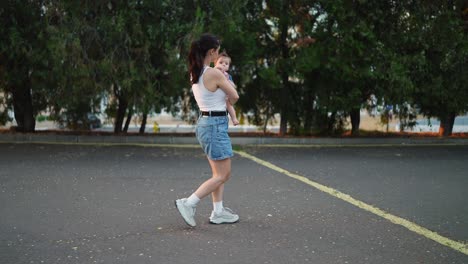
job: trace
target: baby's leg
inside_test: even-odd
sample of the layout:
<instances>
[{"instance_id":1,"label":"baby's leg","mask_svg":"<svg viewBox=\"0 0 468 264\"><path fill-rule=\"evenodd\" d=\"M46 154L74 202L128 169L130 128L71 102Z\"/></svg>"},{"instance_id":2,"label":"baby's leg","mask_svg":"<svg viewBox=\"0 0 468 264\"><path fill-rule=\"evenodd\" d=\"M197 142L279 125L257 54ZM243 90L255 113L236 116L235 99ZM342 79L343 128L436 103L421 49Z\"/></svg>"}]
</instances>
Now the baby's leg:
<instances>
[{"instance_id":1,"label":"baby's leg","mask_svg":"<svg viewBox=\"0 0 468 264\"><path fill-rule=\"evenodd\" d=\"M230 116L232 121L235 126L239 124L239 121L237 119L235 110L231 103L228 101L226 102L227 110Z\"/></svg>"}]
</instances>

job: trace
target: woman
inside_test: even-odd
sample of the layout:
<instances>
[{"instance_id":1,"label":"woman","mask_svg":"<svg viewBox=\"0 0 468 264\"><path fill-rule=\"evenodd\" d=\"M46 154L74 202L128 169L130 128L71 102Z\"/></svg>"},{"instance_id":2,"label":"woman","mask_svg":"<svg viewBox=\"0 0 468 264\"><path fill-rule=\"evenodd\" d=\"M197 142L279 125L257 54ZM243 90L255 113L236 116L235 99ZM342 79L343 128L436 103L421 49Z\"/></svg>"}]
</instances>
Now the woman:
<instances>
[{"instance_id":1,"label":"woman","mask_svg":"<svg viewBox=\"0 0 468 264\"><path fill-rule=\"evenodd\" d=\"M175 201L176 207L187 224L193 227L197 225L194 218L197 204L203 198L211 194L213 203L213 211L210 217L210 223L219 224L235 223L239 220L239 216L235 214L229 209L223 207L223 199L224 185L231 176L231 158L233 154L231 142L227 133L228 125L228 118L226 110L226 100L233 104L237 101L239 97L234 87L225 77L221 71L211 68L209 65L217 59L220 47L220 42L214 35L208 34L203 34L200 39L192 42L189 55L189 69L191 77L192 89L200 111L200 115L196 129L196 136L206 155L212 171L212 178L204 182L192 195L187 198L179 199Z\"/></svg>"}]
</instances>

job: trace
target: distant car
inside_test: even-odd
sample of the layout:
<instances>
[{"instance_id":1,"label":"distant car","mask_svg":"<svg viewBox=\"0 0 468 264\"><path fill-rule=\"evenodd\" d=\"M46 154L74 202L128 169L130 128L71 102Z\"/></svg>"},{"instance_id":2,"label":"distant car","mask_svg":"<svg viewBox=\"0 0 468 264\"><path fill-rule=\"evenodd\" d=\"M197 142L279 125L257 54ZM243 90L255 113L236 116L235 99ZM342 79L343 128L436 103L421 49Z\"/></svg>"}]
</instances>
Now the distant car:
<instances>
[{"instance_id":1,"label":"distant car","mask_svg":"<svg viewBox=\"0 0 468 264\"><path fill-rule=\"evenodd\" d=\"M94 129L99 128L103 125L101 121L96 115L92 113L88 113L85 120L78 120L75 125L73 125L66 115L61 115L60 118L59 124L59 128L64 129L64 128L79 129Z\"/></svg>"},{"instance_id":2,"label":"distant car","mask_svg":"<svg viewBox=\"0 0 468 264\"><path fill-rule=\"evenodd\" d=\"M102 125L102 123L100 119L94 114L88 113L87 116L87 122L89 126L90 129L100 128Z\"/></svg>"}]
</instances>

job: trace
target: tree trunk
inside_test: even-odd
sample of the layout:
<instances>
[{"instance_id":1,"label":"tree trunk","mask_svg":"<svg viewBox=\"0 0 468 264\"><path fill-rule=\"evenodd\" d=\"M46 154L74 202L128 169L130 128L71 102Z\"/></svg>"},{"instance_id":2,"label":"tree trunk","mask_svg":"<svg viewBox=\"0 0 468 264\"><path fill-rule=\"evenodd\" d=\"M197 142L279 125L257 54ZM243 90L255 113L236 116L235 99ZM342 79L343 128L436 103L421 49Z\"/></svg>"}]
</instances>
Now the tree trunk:
<instances>
[{"instance_id":1,"label":"tree trunk","mask_svg":"<svg viewBox=\"0 0 468 264\"><path fill-rule=\"evenodd\" d=\"M303 108L305 110L303 116L304 114L304 131L309 135L312 131L312 127L314 114L313 103L314 99L314 95L311 91L307 91L306 98L305 96L306 100L304 103Z\"/></svg>"},{"instance_id":2,"label":"tree trunk","mask_svg":"<svg viewBox=\"0 0 468 264\"><path fill-rule=\"evenodd\" d=\"M334 129L336 114L336 112L332 112L331 116L328 119L327 130L327 134L330 135L334 133Z\"/></svg>"},{"instance_id":3,"label":"tree trunk","mask_svg":"<svg viewBox=\"0 0 468 264\"><path fill-rule=\"evenodd\" d=\"M129 132L128 131L129 125L131 121L131 119L133 115L133 111L132 107L130 107L128 113L127 117L123 131L125 133Z\"/></svg>"},{"instance_id":4,"label":"tree trunk","mask_svg":"<svg viewBox=\"0 0 468 264\"><path fill-rule=\"evenodd\" d=\"M350 114L352 129L352 134L353 136L357 136L359 135L360 117L360 109L356 108L357 109L352 109Z\"/></svg>"},{"instance_id":5,"label":"tree trunk","mask_svg":"<svg viewBox=\"0 0 468 264\"><path fill-rule=\"evenodd\" d=\"M14 113L15 119L17 123L17 131L22 132L34 132L35 128L35 118L34 118L32 102L31 91L29 84L29 82L24 82L15 87L14 87L12 92L13 98Z\"/></svg>"},{"instance_id":6,"label":"tree trunk","mask_svg":"<svg viewBox=\"0 0 468 264\"><path fill-rule=\"evenodd\" d=\"M284 14L280 18L280 28L281 32L280 43L282 59L282 62L279 68L283 87L281 88L280 119L280 124L279 135L282 136L286 135L287 131L287 127L289 111L288 112L289 92L289 77L287 72L288 68L286 64L289 59L289 50L287 40L289 19L287 9L288 11L288 1L283 1Z\"/></svg>"},{"instance_id":7,"label":"tree trunk","mask_svg":"<svg viewBox=\"0 0 468 264\"><path fill-rule=\"evenodd\" d=\"M286 135L287 131L287 108L287 104L282 103L282 105L280 115L280 122L279 135L282 136Z\"/></svg>"},{"instance_id":8,"label":"tree trunk","mask_svg":"<svg viewBox=\"0 0 468 264\"><path fill-rule=\"evenodd\" d=\"M128 102L127 101L123 96L119 96L118 99L118 104L117 115L115 121L114 133L121 133L122 131L122 127L125 116L125 112L126 112L128 106Z\"/></svg>"},{"instance_id":9,"label":"tree trunk","mask_svg":"<svg viewBox=\"0 0 468 264\"><path fill-rule=\"evenodd\" d=\"M270 118L271 118L270 112L271 108L270 110L270 105L269 103L267 110L266 116L263 128L263 133L266 134L267 128L268 123Z\"/></svg>"},{"instance_id":10,"label":"tree trunk","mask_svg":"<svg viewBox=\"0 0 468 264\"><path fill-rule=\"evenodd\" d=\"M456 115L456 114L452 112L450 113L443 115L445 116L440 117L440 124L439 131L439 135L444 136L449 136L452 134L454 122Z\"/></svg>"},{"instance_id":11,"label":"tree trunk","mask_svg":"<svg viewBox=\"0 0 468 264\"><path fill-rule=\"evenodd\" d=\"M143 113L142 119L142 123L140 127L139 132L140 134L144 134L146 128L147 118L148 114L147 113Z\"/></svg>"}]
</instances>

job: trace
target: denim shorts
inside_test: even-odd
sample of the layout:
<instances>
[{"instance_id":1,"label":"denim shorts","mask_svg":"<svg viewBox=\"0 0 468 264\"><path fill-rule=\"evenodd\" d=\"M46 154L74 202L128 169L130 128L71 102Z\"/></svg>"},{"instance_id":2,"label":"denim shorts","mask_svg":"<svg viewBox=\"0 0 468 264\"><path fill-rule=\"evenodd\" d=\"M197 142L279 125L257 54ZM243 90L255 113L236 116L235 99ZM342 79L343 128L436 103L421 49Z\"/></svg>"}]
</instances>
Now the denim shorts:
<instances>
[{"instance_id":1,"label":"denim shorts","mask_svg":"<svg viewBox=\"0 0 468 264\"><path fill-rule=\"evenodd\" d=\"M228 128L229 121L227 116L200 116L196 128L196 136L203 150L207 156L211 160L221 160L229 158L233 156L231 141L227 132Z\"/></svg>"}]
</instances>

